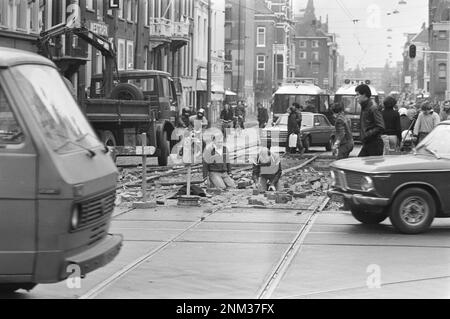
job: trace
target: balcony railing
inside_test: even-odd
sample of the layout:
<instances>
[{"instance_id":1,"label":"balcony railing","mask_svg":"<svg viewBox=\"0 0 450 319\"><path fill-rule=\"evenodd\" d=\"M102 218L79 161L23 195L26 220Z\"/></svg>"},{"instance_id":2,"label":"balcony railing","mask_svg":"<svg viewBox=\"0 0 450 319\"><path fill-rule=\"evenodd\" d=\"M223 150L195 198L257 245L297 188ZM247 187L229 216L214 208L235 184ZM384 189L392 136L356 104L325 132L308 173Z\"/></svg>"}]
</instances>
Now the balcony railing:
<instances>
[{"instance_id":1,"label":"balcony railing","mask_svg":"<svg viewBox=\"0 0 450 319\"><path fill-rule=\"evenodd\" d=\"M189 22L173 22L173 35L174 37L185 38L189 38L190 24Z\"/></svg>"},{"instance_id":2,"label":"balcony railing","mask_svg":"<svg viewBox=\"0 0 450 319\"><path fill-rule=\"evenodd\" d=\"M168 38L172 37L173 33L174 26L172 21L168 19L162 18L150 18L150 36L153 37L164 37Z\"/></svg>"}]
</instances>

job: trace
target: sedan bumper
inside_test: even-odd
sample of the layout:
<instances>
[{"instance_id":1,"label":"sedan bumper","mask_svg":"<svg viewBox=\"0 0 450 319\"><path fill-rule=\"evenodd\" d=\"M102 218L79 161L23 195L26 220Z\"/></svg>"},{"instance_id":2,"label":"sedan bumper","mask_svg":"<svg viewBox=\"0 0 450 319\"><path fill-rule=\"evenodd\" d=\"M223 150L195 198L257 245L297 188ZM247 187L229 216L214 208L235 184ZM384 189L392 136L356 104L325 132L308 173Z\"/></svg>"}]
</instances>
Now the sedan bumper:
<instances>
[{"instance_id":1,"label":"sedan bumper","mask_svg":"<svg viewBox=\"0 0 450 319\"><path fill-rule=\"evenodd\" d=\"M330 198L335 197L342 198L346 204L349 204L353 206L364 206L381 207L385 207L389 205L391 199L387 198L371 197L358 194L350 194L337 191L333 190L328 190L327 194Z\"/></svg>"}]
</instances>

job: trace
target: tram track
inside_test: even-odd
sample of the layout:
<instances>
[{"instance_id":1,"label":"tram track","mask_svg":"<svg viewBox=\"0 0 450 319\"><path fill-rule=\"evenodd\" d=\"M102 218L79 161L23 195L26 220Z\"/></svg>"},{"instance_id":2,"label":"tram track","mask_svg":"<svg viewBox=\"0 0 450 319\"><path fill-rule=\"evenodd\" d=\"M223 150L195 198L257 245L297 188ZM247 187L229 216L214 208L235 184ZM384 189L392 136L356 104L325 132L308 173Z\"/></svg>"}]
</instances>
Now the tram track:
<instances>
[{"instance_id":1,"label":"tram track","mask_svg":"<svg viewBox=\"0 0 450 319\"><path fill-rule=\"evenodd\" d=\"M319 213L324 209L328 202L330 198L325 198L322 202L320 206L313 211L304 224L297 233L294 239L291 243L287 249L283 254L271 272L269 276L263 284L257 294L257 299L270 299L273 293L278 286L283 277L286 273L295 257L301 249L304 240L311 229Z\"/></svg>"},{"instance_id":2,"label":"tram track","mask_svg":"<svg viewBox=\"0 0 450 319\"><path fill-rule=\"evenodd\" d=\"M206 221L210 217L224 209L224 205L219 205L212 208L212 211L207 212L187 227L180 231L169 239L163 242L157 247L153 249L129 263L79 297L79 299L94 299L126 275L136 269L141 265L158 255L167 249L170 245L178 240L190 231ZM327 205L328 198L313 212L306 222L297 233L294 239L287 250L283 253L282 257L270 274L268 280L264 282L262 288L258 294L258 299L270 298L271 295L281 279L282 275L286 272L292 260L300 248L304 238L312 226L318 213ZM320 155L316 155L299 165L286 169L286 173L291 173L296 170L304 168L313 163ZM113 220L128 213L134 212L134 209L128 209L113 216ZM239 167L233 170L233 174L243 171L251 169L251 167ZM169 174L175 173L171 171ZM166 176L167 174L160 174Z\"/></svg>"}]
</instances>

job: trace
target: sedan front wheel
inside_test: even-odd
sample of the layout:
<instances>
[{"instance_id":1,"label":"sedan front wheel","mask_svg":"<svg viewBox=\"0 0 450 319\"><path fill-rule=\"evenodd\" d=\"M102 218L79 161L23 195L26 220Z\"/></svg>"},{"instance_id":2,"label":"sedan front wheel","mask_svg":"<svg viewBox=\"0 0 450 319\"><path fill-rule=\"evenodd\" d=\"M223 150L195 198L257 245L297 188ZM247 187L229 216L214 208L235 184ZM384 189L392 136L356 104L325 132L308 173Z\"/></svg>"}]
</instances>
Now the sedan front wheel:
<instances>
[{"instance_id":1,"label":"sedan front wheel","mask_svg":"<svg viewBox=\"0 0 450 319\"><path fill-rule=\"evenodd\" d=\"M434 199L429 192L421 188L410 188L404 190L398 194L394 200L391 208L390 217L391 222L396 229L405 234L416 234L424 232L428 230L436 214L436 207Z\"/></svg>"}]
</instances>

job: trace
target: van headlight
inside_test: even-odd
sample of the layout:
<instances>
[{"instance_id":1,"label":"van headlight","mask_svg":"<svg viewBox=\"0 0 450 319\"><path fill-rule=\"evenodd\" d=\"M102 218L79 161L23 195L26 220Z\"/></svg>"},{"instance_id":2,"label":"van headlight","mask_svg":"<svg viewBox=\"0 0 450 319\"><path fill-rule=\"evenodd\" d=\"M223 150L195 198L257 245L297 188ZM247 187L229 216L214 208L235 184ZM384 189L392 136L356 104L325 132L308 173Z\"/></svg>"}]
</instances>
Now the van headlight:
<instances>
[{"instance_id":1,"label":"van headlight","mask_svg":"<svg viewBox=\"0 0 450 319\"><path fill-rule=\"evenodd\" d=\"M71 223L71 229L74 230L78 228L80 219L79 213L79 209L78 205L76 205L72 208Z\"/></svg>"},{"instance_id":2,"label":"van headlight","mask_svg":"<svg viewBox=\"0 0 450 319\"><path fill-rule=\"evenodd\" d=\"M361 180L361 189L364 191L370 191L374 190L374 186L372 178L368 176L363 176Z\"/></svg>"},{"instance_id":3,"label":"van headlight","mask_svg":"<svg viewBox=\"0 0 450 319\"><path fill-rule=\"evenodd\" d=\"M334 171L332 169L330 172L331 182L331 186L334 187L336 186L336 175Z\"/></svg>"}]
</instances>

